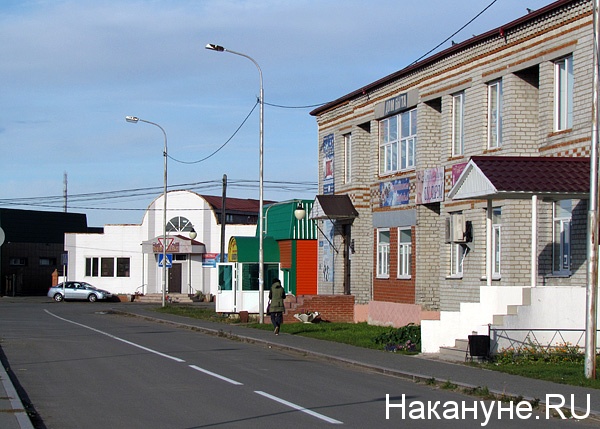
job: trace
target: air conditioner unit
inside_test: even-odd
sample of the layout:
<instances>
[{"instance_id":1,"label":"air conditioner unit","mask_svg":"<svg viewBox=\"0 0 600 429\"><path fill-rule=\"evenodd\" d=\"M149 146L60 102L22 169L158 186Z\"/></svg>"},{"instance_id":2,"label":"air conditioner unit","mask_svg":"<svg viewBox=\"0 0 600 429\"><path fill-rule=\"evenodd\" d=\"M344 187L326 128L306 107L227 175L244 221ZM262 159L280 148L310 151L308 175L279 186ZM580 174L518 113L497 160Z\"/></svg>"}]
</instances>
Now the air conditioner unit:
<instances>
[{"instance_id":1,"label":"air conditioner unit","mask_svg":"<svg viewBox=\"0 0 600 429\"><path fill-rule=\"evenodd\" d=\"M459 243L463 243L467 241L466 224L464 214L455 214L450 217L451 221L450 222L452 238L452 242Z\"/></svg>"}]
</instances>

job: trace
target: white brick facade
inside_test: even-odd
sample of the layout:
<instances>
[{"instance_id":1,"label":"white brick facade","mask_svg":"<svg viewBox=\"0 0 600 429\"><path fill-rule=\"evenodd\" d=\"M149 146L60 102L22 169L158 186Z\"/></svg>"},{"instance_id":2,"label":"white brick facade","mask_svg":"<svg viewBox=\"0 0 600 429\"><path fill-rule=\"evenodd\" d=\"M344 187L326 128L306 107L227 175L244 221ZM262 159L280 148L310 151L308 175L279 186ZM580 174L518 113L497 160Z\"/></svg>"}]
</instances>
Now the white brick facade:
<instances>
[{"instance_id":1,"label":"white brick facade","mask_svg":"<svg viewBox=\"0 0 600 429\"><path fill-rule=\"evenodd\" d=\"M486 285L486 202L481 200L453 201L447 198L438 203L416 205L416 172L442 166L445 172L445 194L452 188L452 168L476 155L503 156L586 157L590 154L592 71L592 2L587 0L557 2L500 28L473 38L364 87L312 112L318 123L320 146L325 136L333 134L335 143L335 193L349 195L359 213L351 228L355 252L351 256L351 292L360 304L375 300L418 305L424 310L458 310L461 303L479 301L481 287ZM538 205L538 285L583 287L586 279L586 200L574 200L571 231L571 274L558 276L553 274L553 231L552 202L540 199ZM531 200L497 200L493 205L502 209L501 244L501 276L494 279L493 286L524 286L529 284L531 274ZM379 123L385 116L379 114L383 102L408 93L406 110L417 108L417 136L415 168L384 175L379 173ZM398 279L394 271L388 279L376 279L377 238L377 227L383 218L391 229L412 226L414 263L410 280ZM574 82L572 124L569 129L556 132L554 125L555 61L566 56L572 57ZM450 212L459 212L473 225L473 238L464 261L462 277L450 278L450 245L445 242L445 220ZM487 149L488 83L498 80L502 83L502 140L499 148ZM464 91L464 155L452 157L452 95ZM380 184L399 179L409 179L409 204L380 207ZM344 183L344 159L343 136L349 134L353 141L352 164L353 177L350 183ZM334 284L327 292L342 293L343 254L336 256ZM395 265L397 243L391 243L390 256ZM414 222L408 223L406 212L414 210ZM320 194L323 189L323 173L319 172ZM323 165L323 153L319 150L319 165Z\"/></svg>"}]
</instances>

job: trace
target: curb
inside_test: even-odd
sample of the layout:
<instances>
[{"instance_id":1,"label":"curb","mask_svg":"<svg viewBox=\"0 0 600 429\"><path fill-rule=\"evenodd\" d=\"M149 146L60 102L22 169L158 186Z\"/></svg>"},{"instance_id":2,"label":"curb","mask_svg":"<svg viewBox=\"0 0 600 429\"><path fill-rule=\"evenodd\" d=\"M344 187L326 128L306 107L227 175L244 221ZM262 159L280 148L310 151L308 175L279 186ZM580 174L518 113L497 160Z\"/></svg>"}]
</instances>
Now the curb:
<instances>
[{"instance_id":1,"label":"curb","mask_svg":"<svg viewBox=\"0 0 600 429\"><path fill-rule=\"evenodd\" d=\"M0 379L8 397L12 408L12 413L15 417L20 428L23 429L35 429L12 382L6 370L2 364L0 364Z\"/></svg>"}]
</instances>

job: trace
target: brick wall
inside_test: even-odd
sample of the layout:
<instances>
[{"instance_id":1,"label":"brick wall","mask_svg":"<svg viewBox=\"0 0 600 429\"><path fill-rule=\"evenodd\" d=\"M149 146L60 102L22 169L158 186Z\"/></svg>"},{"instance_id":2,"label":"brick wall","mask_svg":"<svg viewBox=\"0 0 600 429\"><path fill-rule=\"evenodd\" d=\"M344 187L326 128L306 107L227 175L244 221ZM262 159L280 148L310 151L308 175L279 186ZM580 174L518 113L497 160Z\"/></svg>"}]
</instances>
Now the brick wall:
<instances>
[{"instance_id":1,"label":"brick wall","mask_svg":"<svg viewBox=\"0 0 600 429\"><path fill-rule=\"evenodd\" d=\"M414 196L415 170L402 171L389 176L379 174L379 122L375 118L375 106L384 101L407 91L418 91L418 141L416 149L416 170L441 166L446 173L445 193L452 187L451 174L453 165L467 162L473 155L511 156L589 156L592 79L593 20L591 1L572 1L523 25L509 29L505 34L480 40L424 65L407 71L319 114L316 119L319 129L319 142L325 134L336 135L335 168L335 192L350 195L360 213L352 227L352 236L356 242L356 254L352 256L352 292L360 304L373 300L414 303L431 310L457 310L462 302L478 302L480 286L485 285L485 200L453 201L448 199L436 205L416 206ZM494 206L502 207L501 278L494 279L494 284L506 286L528 284L530 276L531 201L494 200ZM417 223L413 231L413 274L411 280L395 279L396 243L392 237L390 279L376 279L376 240L371 216L374 211L417 209ZM552 277L552 205L540 198L538 204L538 276L541 284L578 285L585 283L585 202L574 201L572 236L572 272L570 277ZM574 79L573 124L571 129L554 132L554 60L572 54ZM473 226L474 238L464 262L463 277L449 277L450 246L444 240L444 222L449 212L462 211ZM502 140L501 147L489 150L487 144L487 90L489 82L502 81ZM405 207L379 208L379 183L401 177L410 179L410 201ZM452 156L452 94L464 91L464 155ZM343 183L343 134L351 134L356 145L353 149L353 169L358 175L351 184ZM335 288L329 288L326 293L341 293L340 255L336 261Z\"/></svg>"},{"instance_id":2,"label":"brick wall","mask_svg":"<svg viewBox=\"0 0 600 429\"><path fill-rule=\"evenodd\" d=\"M322 320L332 322L354 323L354 308L355 298L351 295L300 295L296 297L290 297L286 299L286 305L287 309L283 320L288 323L299 322L292 315L303 313L308 311L313 312L320 312Z\"/></svg>"}]
</instances>

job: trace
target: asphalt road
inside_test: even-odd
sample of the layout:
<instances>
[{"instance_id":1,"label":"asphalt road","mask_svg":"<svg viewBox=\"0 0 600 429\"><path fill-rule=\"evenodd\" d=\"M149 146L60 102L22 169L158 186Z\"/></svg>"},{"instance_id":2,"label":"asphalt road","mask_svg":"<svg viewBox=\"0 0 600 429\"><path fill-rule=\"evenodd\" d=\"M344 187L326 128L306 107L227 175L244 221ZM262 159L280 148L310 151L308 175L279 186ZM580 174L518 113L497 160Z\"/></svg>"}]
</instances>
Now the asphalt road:
<instances>
[{"instance_id":1,"label":"asphalt road","mask_svg":"<svg viewBox=\"0 0 600 429\"><path fill-rule=\"evenodd\" d=\"M136 318L117 315L109 311L116 303L58 303L37 299L14 303L0 303L0 335L2 350L23 391L39 416L35 423L37 429L154 428L202 428L206 427L249 428L311 428L335 425L357 428L383 427L442 428L489 427L493 428L530 427L590 427L592 422L540 418L535 413L524 421L514 413L492 411L489 422L476 398L399 379L270 349L264 346L240 342ZM405 404L404 408L386 406L386 394L390 404ZM473 407L479 408L475 419ZM459 406L453 413L452 404ZM467 407L465 414L461 404Z\"/></svg>"}]
</instances>

